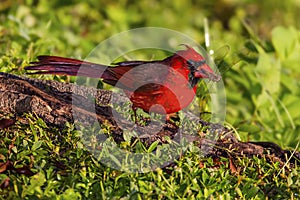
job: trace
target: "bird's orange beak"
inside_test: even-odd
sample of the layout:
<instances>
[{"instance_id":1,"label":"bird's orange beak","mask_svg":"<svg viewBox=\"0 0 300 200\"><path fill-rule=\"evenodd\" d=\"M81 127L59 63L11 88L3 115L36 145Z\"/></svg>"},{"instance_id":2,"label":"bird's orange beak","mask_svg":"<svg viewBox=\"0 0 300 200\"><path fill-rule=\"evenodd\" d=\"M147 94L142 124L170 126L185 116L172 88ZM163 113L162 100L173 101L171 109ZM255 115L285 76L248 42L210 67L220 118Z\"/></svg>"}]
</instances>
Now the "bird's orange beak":
<instances>
[{"instance_id":1,"label":"bird's orange beak","mask_svg":"<svg viewBox=\"0 0 300 200\"><path fill-rule=\"evenodd\" d=\"M199 66L194 73L194 77L197 78L207 78L212 81L216 82L220 81L222 77L219 75L214 73L214 71L206 64L202 64L204 65Z\"/></svg>"}]
</instances>

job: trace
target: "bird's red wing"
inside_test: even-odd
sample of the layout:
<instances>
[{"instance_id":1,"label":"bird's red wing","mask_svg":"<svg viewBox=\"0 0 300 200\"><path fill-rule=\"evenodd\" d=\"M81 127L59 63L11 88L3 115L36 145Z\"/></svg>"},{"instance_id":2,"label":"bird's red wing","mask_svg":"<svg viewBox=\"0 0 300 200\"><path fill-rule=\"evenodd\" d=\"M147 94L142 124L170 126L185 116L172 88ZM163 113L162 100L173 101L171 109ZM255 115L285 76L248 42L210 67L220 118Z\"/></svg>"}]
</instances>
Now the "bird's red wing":
<instances>
[{"instance_id":1,"label":"bird's red wing","mask_svg":"<svg viewBox=\"0 0 300 200\"><path fill-rule=\"evenodd\" d=\"M154 63L158 61L124 61L122 62L112 63L112 65L119 66L129 66L134 67L140 65L151 63Z\"/></svg>"},{"instance_id":2,"label":"bird's red wing","mask_svg":"<svg viewBox=\"0 0 300 200\"><path fill-rule=\"evenodd\" d=\"M109 67L107 70L110 75L115 78L116 82L112 85L125 89L132 91L138 91L145 92L159 90L163 84L169 72L169 67L164 65L159 62L153 62L131 61L119 63L121 65L114 67ZM104 82L111 84L111 80L105 79L104 77Z\"/></svg>"},{"instance_id":3,"label":"bird's red wing","mask_svg":"<svg viewBox=\"0 0 300 200\"><path fill-rule=\"evenodd\" d=\"M69 58L65 58L56 56L38 56L38 62L32 62L31 65L24 68L27 70L38 70L32 74L55 74L59 75L82 76L94 78L102 78L104 82L117 87L128 90L133 91L143 91L143 92L159 90L161 86L164 82L169 72L169 67L164 65L159 61L130 61L115 63L118 66L107 66L79 60Z\"/></svg>"}]
</instances>

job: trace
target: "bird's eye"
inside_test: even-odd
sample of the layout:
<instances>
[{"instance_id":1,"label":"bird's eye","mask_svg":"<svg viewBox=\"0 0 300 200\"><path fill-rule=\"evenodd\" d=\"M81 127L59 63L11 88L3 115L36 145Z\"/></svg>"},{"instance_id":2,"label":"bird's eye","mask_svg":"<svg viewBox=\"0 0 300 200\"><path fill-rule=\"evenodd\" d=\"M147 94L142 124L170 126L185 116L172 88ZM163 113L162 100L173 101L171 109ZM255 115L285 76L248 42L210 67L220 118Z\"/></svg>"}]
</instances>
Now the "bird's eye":
<instances>
[{"instance_id":1,"label":"bird's eye","mask_svg":"<svg viewBox=\"0 0 300 200\"><path fill-rule=\"evenodd\" d=\"M190 66L195 66L196 62L192 60L187 60L187 64Z\"/></svg>"},{"instance_id":2,"label":"bird's eye","mask_svg":"<svg viewBox=\"0 0 300 200\"><path fill-rule=\"evenodd\" d=\"M191 60L187 60L187 64L190 70L193 71L197 70L198 68L203 66L206 62L206 61L204 58L203 60L197 61Z\"/></svg>"},{"instance_id":3,"label":"bird's eye","mask_svg":"<svg viewBox=\"0 0 300 200\"><path fill-rule=\"evenodd\" d=\"M197 62L198 61L191 60L187 60L187 64L191 67L198 67L204 65L206 62L206 60L201 60Z\"/></svg>"}]
</instances>

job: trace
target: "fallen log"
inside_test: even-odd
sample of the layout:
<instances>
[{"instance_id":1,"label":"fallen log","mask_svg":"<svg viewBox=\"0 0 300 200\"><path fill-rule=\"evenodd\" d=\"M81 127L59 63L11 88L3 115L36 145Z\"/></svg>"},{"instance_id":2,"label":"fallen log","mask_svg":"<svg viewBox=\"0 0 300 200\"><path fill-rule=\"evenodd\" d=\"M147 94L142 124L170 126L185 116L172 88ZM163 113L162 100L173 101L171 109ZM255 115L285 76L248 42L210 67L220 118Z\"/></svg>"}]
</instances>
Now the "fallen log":
<instances>
[{"instance_id":1,"label":"fallen log","mask_svg":"<svg viewBox=\"0 0 300 200\"><path fill-rule=\"evenodd\" d=\"M67 83L61 83L56 81L42 80L34 79L0 72L0 118L9 115L12 120L4 119L0 120L2 124L1 129L5 128L3 124L7 123L10 127L16 119L22 119L24 113L33 113L44 120L50 126L54 126L59 128L63 128L66 122L75 123L79 123L84 126L88 126L96 122L110 127L111 135L117 144L124 141L123 134L124 127L138 132L142 130L133 123L127 123L129 122L121 117L117 117L122 120L123 125L121 129L115 119L116 112L111 106L111 99L114 94L114 100L121 102L127 102L126 96L116 94L111 91ZM195 121L203 127L207 127L206 131L217 134L218 138L213 140L206 138L205 133L201 134L196 133L187 135L183 129L177 125L172 123L165 123L162 127L159 132L153 130L153 134L151 127L147 127L147 133L139 135L139 139L147 146L150 146L154 142L158 140L160 144L165 142L165 136L175 140L184 138L190 142L192 142L200 148L207 148L207 152L206 156L216 158L221 156L230 158L233 156L245 156L249 157L256 156L267 156L275 160L285 163L288 157L291 164L300 161L300 153L282 149L276 144L269 142L244 142L238 141L230 129L221 125L199 120ZM190 120L196 120L191 118Z\"/></svg>"}]
</instances>

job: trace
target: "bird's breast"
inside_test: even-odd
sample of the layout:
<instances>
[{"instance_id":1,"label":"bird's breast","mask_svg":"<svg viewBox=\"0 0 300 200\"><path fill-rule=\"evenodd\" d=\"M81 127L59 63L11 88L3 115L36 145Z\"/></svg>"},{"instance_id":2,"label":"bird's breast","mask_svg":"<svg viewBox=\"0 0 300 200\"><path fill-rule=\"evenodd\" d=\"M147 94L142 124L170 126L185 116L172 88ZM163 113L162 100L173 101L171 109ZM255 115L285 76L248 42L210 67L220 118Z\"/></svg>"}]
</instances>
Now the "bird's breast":
<instances>
[{"instance_id":1,"label":"bird's breast","mask_svg":"<svg viewBox=\"0 0 300 200\"><path fill-rule=\"evenodd\" d=\"M142 109L147 112L153 112L163 114L169 114L177 112L188 106L193 100L196 92L196 87L192 88L189 83L187 78L184 74L173 71L168 75L162 85L158 89L151 91L132 91L134 92L124 91L130 99L134 106Z\"/></svg>"}]
</instances>

